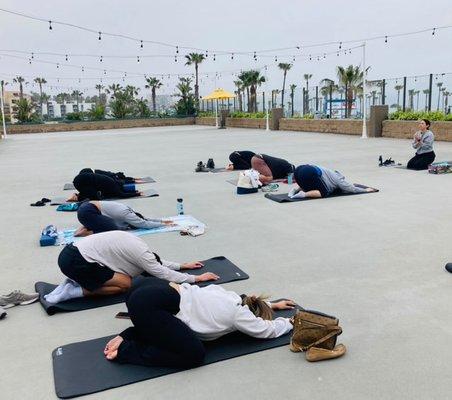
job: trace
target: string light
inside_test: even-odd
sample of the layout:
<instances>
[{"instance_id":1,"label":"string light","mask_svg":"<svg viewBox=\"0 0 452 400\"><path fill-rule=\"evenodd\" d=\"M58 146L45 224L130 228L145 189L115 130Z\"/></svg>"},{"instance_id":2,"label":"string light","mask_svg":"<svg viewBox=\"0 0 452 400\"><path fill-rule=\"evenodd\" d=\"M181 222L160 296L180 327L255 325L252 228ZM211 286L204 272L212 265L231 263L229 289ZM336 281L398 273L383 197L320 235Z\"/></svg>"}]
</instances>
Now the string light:
<instances>
[{"instance_id":1,"label":"string light","mask_svg":"<svg viewBox=\"0 0 452 400\"><path fill-rule=\"evenodd\" d=\"M385 36L385 43L388 43L388 36Z\"/></svg>"},{"instance_id":2,"label":"string light","mask_svg":"<svg viewBox=\"0 0 452 400\"><path fill-rule=\"evenodd\" d=\"M432 36L436 35L435 34L436 28L433 28L432 32Z\"/></svg>"},{"instance_id":3,"label":"string light","mask_svg":"<svg viewBox=\"0 0 452 400\"><path fill-rule=\"evenodd\" d=\"M57 63L57 69L59 69L59 63Z\"/></svg>"},{"instance_id":4,"label":"string light","mask_svg":"<svg viewBox=\"0 0 452 400\"><path fill-rule=\"evenodd\" d=\"M137 62L140 63L140 56L137 56Z\"/></svg>"},{"instance_id":5,"label":"string light","mask_svg":"<svg viewBox=\"0 0 452 400\"><path fill-rule=\"evenodd\" d=\"M179 54L179 48L180 47L176 46L176 54Z\"/></svg>"},{"instance_id":6,"label":"string light","mask_svg":"<svg viewBox=\"0 0 452 400\"><path fill-rule=\"evenodd\" d=\"M66 63L68 60L68 56L66 53L65 58Z\"/></svg>"},{"instance_id":7,"label":"string light","mask_svg":"<svg viewBox=\"0 0 452 400\"><path fill-rule=\"evenodd\" d=\"M214 54L213 59L213 61L216 61L216 54Z\"/></svg>"},{"instance_id":8,"label":"string light","mask_svg":"<svg viewBox=\"0 0 452 400\"><path fill-rule=\"evenodd\" d=\"M102 39L101 35L103 34L99 31L98 34L98 40L100 41Z\"/></svg>"},{"instance_id":9,"label":"string light","mask_svg":"<svg viewBox=\"0 0 452 400\"><path fill-rule=\"evenodd\" d=\"M234 60L234 53L231 53L231 60Z\"/></svg>"},{"instance_id":10,"label":"string light","mask_svg":"<svg viewBox=\"0 0 452 400\"><path fill-rule=\"evenodd\" d=\"M47 21L49 22L49 30L53 30L52 23L52 21L51 20Z\"/></svg>"},{"instance_id":11,"label":"string light","mask_svg":"<svg viewBox=\"0 0 452 400\"><path fill-rule=\"evenodd\" d=\"M177 55L175 55L174 58L174 62L177 62Z\"/></svg>"},{"instance_id":12,"label":"string light","mask_svg":"<svg viewBox=\"0 0 452 400\"><path fill-rule=\"evenodd\" d=\"M309 55L309 60L312 61L312 57L313 56Z\"/></svg>"},{"instance_id":13,"label":"string light","mask_svg":"<svg viewBox=\"0 0 452 400\"><path fill-rule=\"evenodd\" d=\"M100 58L100 62L103 62L103 57L101 54Z\"/></svg>"},{"instance_id":14,"label":"string light","mask_svg":"<svg viewBox=\"0 0 452 400\"><path fill-rule=\"evenodd\" d=\"M34 54L32 51L31 55L31 59L34 59Z\"/></svg>"},{"instance_id":15,"label":"string light","mask_svg":"<svg viewBox=\"0 0 452 400\"><path fill-rule=\"evenodd\" d=\"M82 73L84 72L84 68L83 65L81 69Z\"/></svg>"},{"instance_id":16,"label":"string light","mask_svg":"<svg viewBox=\"0 0 452 400\"><path fill-rule=\"evenodd\" d=\"M276 55L275 58L275 62L279 61L278 60Z\"/></svg>"},{"instance_id":17,"label":"string light","mask_svg":"<svg viewBox=\"0 0 452 400\"><path fill-rule=\"evenodd\" d=\"M142 50L143 46L143 40L141 40L140 43L140 47Z\"/></svg>"}]
</instances>

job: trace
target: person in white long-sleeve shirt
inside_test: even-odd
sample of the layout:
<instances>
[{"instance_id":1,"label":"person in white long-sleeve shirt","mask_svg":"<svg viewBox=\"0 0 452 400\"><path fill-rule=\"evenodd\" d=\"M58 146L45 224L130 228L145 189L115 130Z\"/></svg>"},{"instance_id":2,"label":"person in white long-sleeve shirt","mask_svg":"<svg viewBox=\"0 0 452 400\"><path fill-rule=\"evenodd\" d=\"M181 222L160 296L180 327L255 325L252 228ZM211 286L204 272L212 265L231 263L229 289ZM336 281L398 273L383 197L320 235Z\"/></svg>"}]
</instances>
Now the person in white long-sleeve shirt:
<instances>
[{"instance_id":1,"label":"person in white long-sleeve shirt","mask_svg":"<svg viewBox=\"0 0 452 400\"><path fill-rule=\"evenodd\" d=\"M127 302L128 311L134 326L127 329L107 343L104 353L107 359L119 362L151 366L161 366L189 368L202 364L205 354L202 342L214 340L234 331L238 331L255 338L266 339L279 337L291 331L293 327L291 319L280 317L273 319L273 310L294 308L296 304L288 299L274 303L269 303L256 296L239 295L233 291L228 291L217 285L212 285L202 288L184 283L182 284L170 283L156 279L151 279L132 289Z\"/></svg>"},{"instance_id":2,"label":"person in white long-sleeve shirt","mask_svg":"<svg viewBox=\"0 0 452 400\"><path fill-rule=\"evenodd\" d=\"M174 225L173 221L158 219L150 219L145 217L128 206L118 202L112 201L88 201L81 204L77 211L77 217L82 226L75 232L74 236L87 236L94 233L99 233L116 230L142 229L151 229L169 225Z\"/></svg>"},{"instance_id":3,"label":"person in white long-sleeve shirt","mask_svg":"<svg viewBox=\"0 0 452 400\"><path fill-rule=\"evenodd\" d=\"M200 268L204 265L198 261L181 264L160 259L157 254L151 251L146 243L140 238L130 233L122 231L110 231L102 233L91 235L81 239L75 243L67 245L60 253L58 263L61 270L68 278L45 298L49 303L56 303L78 297L98 295L111 295L127 292L131 286L132 278L143 273L169 281L181 283L192 283L219 279L218 275L208 272L197 276L179 272L179 270Z\"/></svg>"}]
</instances>

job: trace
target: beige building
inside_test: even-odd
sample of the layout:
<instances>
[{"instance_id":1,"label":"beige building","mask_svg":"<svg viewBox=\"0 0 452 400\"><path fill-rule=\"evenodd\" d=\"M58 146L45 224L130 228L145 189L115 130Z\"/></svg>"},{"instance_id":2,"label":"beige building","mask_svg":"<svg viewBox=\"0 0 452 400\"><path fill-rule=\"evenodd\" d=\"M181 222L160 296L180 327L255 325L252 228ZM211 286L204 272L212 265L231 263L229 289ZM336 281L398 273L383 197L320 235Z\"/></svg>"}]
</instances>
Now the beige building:
<instances>
[{"instance_id":1,"label":"beige building","mask_svg":"<svg viewBox=\"0 0 452 400\"><path fill-rule=\"evenodd\" d=\"M20 92L18 91L6 91L5 89L4 94L4 111L6 119L7 121L9 117L12 123L17 122L13 115L17 110L17 103L20 99ZM23 97L29 101L31 101L31 96L25 93L24 92Z\"/></svg>"}]
</instances>

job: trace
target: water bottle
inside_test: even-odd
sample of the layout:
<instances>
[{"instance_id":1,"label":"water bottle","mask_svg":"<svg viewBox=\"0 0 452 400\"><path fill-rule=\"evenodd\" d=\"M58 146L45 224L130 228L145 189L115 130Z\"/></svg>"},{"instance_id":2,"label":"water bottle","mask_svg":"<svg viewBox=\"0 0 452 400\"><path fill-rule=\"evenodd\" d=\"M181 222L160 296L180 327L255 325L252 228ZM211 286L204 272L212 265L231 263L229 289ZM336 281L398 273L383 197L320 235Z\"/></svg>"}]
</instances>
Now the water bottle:
<instances>
[{"instance_id":1,"label":"water bottle","mask_svg":"<svg viewBox=\"0 0 452 400\"><path fill-rule=\"evenodd\" d=\"M183 204L183 200L182 198L178 198L177 201L177 211L178 215L183 215L184 213Z\"/></svg>"},{"instance_id":2,"label":"water bottle","mask_svg":"<svg viewBox=\"0 0 452 400\"><path fill-rule=\"evenodd\" d=\"M293 173L289 173L288 176L287 181L288 185L292 185L293 183Z\"/></svg>"}]
</instances>

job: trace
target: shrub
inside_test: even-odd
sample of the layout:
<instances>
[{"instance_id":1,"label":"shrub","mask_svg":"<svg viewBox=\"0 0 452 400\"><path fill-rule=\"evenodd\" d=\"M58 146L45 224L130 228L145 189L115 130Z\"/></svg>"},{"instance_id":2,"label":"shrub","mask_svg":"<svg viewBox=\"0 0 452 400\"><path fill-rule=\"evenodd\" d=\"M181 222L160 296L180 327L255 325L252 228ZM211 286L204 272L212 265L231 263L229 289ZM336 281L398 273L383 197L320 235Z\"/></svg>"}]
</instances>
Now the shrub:
<instances>
[{"instance_id":1,"label":"shrub","mask_svg":"<svg viewBox=\"0 0 452 400\"><path fill-rule=\"evenodd\" d=\"M238 112L233 112L231 115L232 118L264 118L266 117L266 113L264 112L260 112L252 113L244 112L236 111Z\"/></svg>"},{"instance_id":2,"label":"shrub","mask_svg":"<svg viewBox=\"0 0 452 400\"><path fill-rule=\"evenodd\" d=\"M200 112L198 112L197 116L200 117L215 117L215 113L214 112L202 111Z\"/></svg>"},{"instance_id":3,"label":"shrub","mask_svg":"<svg viewBox=\"0 0 452 400\"><path fill-rule=\"evenodd\" d=\"M438 111L404 111L399 110L389 115L389 119L394 120L414 120L427 119L431 121L452 121L452 115L447 113L447 116L444 112Z\"/></svg>"},{"instance_id":4,"label":"shrub","mask_svg":"<svg viewBox=\"0 0 452 400\"><path fill-rule=\"evenodd\" d=\"M74 113L70 113L66 114L66 120L71 121L82 121L84 117L84 113L82 112L72 112Z\"/></svg>"},{"instance_id":5,"label":"shrub","mask_svg":"<svg viewBox=\"0 0 452 400\"><path fill-rule=\"evenodd\" d=\"M89 119L94 120L103 120L105 117L106 110L104 105L100 104L97 104L97 105L91 108L88 113Z\"/></svg>"}]
</instances>

